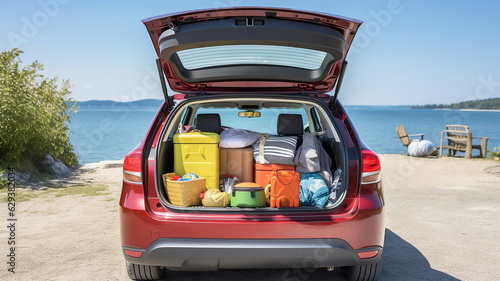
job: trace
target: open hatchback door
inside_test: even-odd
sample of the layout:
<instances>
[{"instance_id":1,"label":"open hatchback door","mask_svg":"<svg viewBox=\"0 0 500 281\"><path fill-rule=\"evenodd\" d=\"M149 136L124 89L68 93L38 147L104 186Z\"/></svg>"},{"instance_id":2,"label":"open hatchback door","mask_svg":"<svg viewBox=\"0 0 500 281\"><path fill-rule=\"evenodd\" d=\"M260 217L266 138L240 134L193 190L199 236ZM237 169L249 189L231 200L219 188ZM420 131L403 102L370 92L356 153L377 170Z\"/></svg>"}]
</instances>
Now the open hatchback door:
<instances>
[{"instance_id":1,"label":"open hatchback door","mask_svg":"<svg viewBox=\"0 0 500 281\"><path fill-rule=\"evenodd\" d=\"M132 280L159 280L171 271L205 271L221 269L269 269L273 268L305 270L320 268L340 268L348 280L376 281L382 270L382 257L385 231L381 165L379 157L363 143L346 111L336 99L346 67L346 55L361 22L337 16L277 8L246 7L182 12L143 20L157 53L157 64L166 100L159 110L141 144L125 157L120 211L122 247L129 276ZM174 92L179 93L175 99L167 94L167 82ZM191 180L175 180L177 175ZM233 186L236 177L242 182Z\"/></svg>"},{"instance_id":2,"label":"open hatchback door","mask_svg":"<svg viewBox=\"0 0 500 281\"><path fill-rule=\"evenodd\" d=\"M237 8L202 10L170 14L142 20L150 35L164 73L172 91L191 94L202 93L253 93L258 92L281 93L291 93L306 92L310 94L330 92L341 74L348 49L362 21L332 15L278 8L265 8L241 7Z\"/></svg>"}]
</instances>

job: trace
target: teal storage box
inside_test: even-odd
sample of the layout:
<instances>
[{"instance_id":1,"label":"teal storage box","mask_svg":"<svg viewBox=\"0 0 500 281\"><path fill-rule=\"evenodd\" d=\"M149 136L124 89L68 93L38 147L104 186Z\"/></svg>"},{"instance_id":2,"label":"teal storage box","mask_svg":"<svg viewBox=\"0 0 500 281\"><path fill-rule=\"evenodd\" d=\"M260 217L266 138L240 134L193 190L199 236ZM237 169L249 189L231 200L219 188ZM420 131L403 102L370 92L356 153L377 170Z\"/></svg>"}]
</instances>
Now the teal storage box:
<instances>
[{"instance_id":1,"label":"teal storage box","mask_svg":"<svg viewBox=\"0 0 500 281\"><path fill-rule=\"evenodd\" d=\"M248 182L244 182L238 184L234 186L231 192L231 196L230 207L237 207L248 208L265 207L266 205L264 188L257 184Z\"/></svg>"}]
</instances>

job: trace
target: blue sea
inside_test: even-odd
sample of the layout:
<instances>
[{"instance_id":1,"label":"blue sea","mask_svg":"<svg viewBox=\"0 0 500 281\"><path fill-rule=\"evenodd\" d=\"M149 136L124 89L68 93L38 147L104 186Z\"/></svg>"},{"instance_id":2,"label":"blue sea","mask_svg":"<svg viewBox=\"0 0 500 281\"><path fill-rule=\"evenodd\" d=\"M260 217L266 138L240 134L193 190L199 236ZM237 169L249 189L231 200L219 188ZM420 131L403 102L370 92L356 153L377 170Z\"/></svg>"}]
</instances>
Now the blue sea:
<instances>
[{"instance_id":1,"label":"blue sea","mask_svg":"<svg viewBox=\"0 0 500 281\"><path fill-rule=\"evenodd\" d=\"M346 110L353 122L359 134L366 144L379 154L397 154L406 153L406 148L402 145L396 132L396 126L404 125L409 135L423 133L425 139L432 141L435 145L439 145L441 132L447 124L455 124L468 125L474 137L489 137L488 150L500 147L500 112L486 111L432 110L420 109L412 109L408 106L345 106ZM70 141L79 157L81 164L91 163L106 160L116 160L121 159L141 141L158 109L156 106L106 106L102 107L94 106L80 107L78 112L71 115L70 132ZM472 155L477 155L478 151L474 150ZM478 144L481 140L475 140Z\"/></svg>"}]
</instances>

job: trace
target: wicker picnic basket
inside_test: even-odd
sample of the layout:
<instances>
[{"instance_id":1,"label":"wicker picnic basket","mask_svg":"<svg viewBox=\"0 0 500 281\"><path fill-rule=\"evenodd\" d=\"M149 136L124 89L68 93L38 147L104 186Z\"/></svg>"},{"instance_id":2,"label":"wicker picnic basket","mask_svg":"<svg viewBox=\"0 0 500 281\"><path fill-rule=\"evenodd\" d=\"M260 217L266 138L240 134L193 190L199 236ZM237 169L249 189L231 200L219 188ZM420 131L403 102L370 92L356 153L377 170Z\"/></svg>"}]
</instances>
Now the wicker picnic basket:
<instances>
[{"instance_id":1,"label":"wicker picnic basket","mask_svg":"<svg viewBox=\"0 0 500 281\"><path fill-rule=\"evenodd\" d=\"M168 173L163 175L163 181L165 189L169 199L170 203L175 206L184 207L201 205L201 200L200 196L201 192L206 189L206 178L200 178L187 181L173 181L169 179L176 175L173 173Z\"/></svg>"}]
</instances>

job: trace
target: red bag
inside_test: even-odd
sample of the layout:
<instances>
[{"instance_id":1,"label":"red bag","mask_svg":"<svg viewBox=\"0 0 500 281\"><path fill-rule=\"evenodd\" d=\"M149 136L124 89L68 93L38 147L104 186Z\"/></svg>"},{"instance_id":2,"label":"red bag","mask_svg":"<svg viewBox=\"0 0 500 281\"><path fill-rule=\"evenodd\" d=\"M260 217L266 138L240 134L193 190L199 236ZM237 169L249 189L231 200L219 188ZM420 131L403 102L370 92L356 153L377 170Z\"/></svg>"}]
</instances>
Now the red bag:
<instances>
[{"instance_id":1,"label":"red bag","mask_svg":"<svg viewBox=\"0 0 500 281\"><path fill-rule=\"evenodd\" d=\"M299 207L300 178L299 173L293 170L277 170L272 173L271 177L270 194L270 207Z\"/></svg>"}]
</instances>

